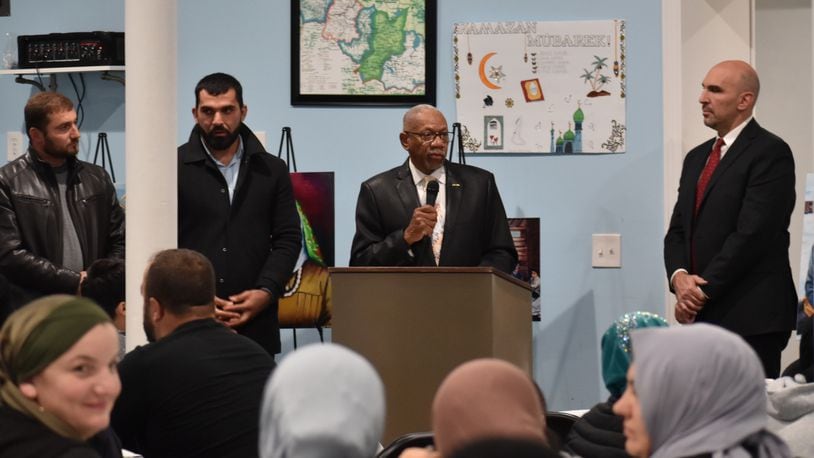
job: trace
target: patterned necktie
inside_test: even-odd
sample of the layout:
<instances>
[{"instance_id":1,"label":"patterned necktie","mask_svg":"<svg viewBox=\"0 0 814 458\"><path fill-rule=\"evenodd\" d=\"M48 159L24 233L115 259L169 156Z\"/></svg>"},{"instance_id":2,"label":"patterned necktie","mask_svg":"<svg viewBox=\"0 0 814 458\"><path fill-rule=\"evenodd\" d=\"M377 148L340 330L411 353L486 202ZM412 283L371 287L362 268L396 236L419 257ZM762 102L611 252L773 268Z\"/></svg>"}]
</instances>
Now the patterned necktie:
<instances>
[{"instance_id":1,"label":"patterned necktie","mask_svg":"<svg viewBox=\"0 0 814 458\"><path fill-rule=\"evenodd\" d=\"M708 158L707 164L705 166L697 183L695 201L694 215L697 215L703 199L704 193L714 172L721 160L721 149L724 144L724 139L719 137L716 142Z\"/></svg>"},{"instance_id":2,"label":"patterned necktie","mask_svg":"<svg viewBox=\"0 0 814 458\"><path fill-rule=\"evenodd\" d=\"M445 217L445 211L438 201L435 205L437 213L437 221L433 229L431 237L431 245L436 265L439 265L441 249L443 241L443 232ZM424 184L425 190L428 182L435 179L429 176L425 177Z\"/></svg>"}]
</instances>

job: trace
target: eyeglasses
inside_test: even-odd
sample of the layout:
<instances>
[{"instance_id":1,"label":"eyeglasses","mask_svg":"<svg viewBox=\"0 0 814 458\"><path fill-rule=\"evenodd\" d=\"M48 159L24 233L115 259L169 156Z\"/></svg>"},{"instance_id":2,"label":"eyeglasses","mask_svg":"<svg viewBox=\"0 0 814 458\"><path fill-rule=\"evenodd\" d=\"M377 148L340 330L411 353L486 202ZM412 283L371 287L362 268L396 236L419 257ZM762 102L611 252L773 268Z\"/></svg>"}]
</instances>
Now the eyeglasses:
<instances>
[{"instance_id":1,"label":"eyeglasses","mask_svg":"<svg viewBox=\"0 0 814 458\"><path fill-rule=\"evenodd\" d=\"M452 132L445 131L443 132L430 132L432 131L418 132L404 131L405 133L417 136L424 143L429 143L433 142L436 137L440 138L442 142L448 143L452 138Z\"/></svg>"}]
</instances>

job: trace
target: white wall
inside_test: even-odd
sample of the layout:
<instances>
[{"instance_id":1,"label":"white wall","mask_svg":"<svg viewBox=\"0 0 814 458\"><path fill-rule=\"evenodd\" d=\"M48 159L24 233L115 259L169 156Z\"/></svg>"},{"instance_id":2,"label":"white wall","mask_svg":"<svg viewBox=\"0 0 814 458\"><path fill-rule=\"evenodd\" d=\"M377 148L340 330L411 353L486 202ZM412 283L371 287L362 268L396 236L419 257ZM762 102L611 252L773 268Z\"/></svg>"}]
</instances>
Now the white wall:
<instances>
[{"instance_id":1,"label":"white wall","mask_svg":"<svg viewBox=\"0 0 814 458\"><path fill-rule=\"evenodd\" d=\"M799 279L799 269L803 196L806 173L812 170L812 15L811 0L683 0L665 0L665 80L681 87L680 98L669 92L669 86L665 85L665 225L669 218L675 199L682 158L695 145L712 137L714 133L703 125L697 100L701 82L707 70L716 62L727 59L740 59L752 63L760 74L761 90L755 115L761 125L785 139L794 151L797 174L797 202L790 226L791 241L789 253L795 280ZM782 358L784 366L797 357L798 343L793 337ZM669 14L676 15L680 8L681 26L669 23ZM668 309L672 308L673 296L667 291ZM680 55L680 60L672 57Z\"/></svg>"},{"instance_id":2,"label":"white wall","mask_svg":"<svg viewBox=\"0 0 814 458\"><path fill-rule=\"evenodd\" d=\"M679 180L684 155L694 146L714 136L714 132L703 125L698 98L702 81L709 68L719 61L737 58L751 63L752 5L751 0L663 0L664 44L663 64L664 68L664 217L665 232L676 200ZM674 297L665 278L665 314L671 322L675 322L673 314Z\"/></svg>"},{"instance_id":3,"label":"white wall","mask_svg":"<svg viewBox=\"0 0 814 458\"><path fill-rule=\"evenodd\" d=\"M491 0L438 0L438 106L453 119L455 110L451 36L453 23L465 21L626 19L628 35L627 153L594 157L564 157L509 155L470 157L468 163L494 171L509 216L541 217L541 262L543 321L535 324L535 374L554 409L588 407L604 397L600 374L599 337L619 314L637 309L660 313L664 307L661 249L663 204L661 193L663 170L662 135L661 9L658 0L603 1L509 0L498 6ZM361 180L404 161L405 153L397 142L403 108L296 108L289 105L289 2L284 0L235 0L228 3L212 0L178 0L178 52L177 109L158 104L153 110L177 111L179 143L185 141L192 126L193 87L200 77L215 70L233 73L244 85L250 127L268 133L268 144L276 150L281 127L291 125L300 171L336 171L336 265L347 265L354 224L355 202ZM13 0L11 17L0 17L0 30L21 34L99 30L124 30L124 0ZM124 89L115 83L98 81L98 75L88 75L87 120L83 128L82 158L92 157L96 131L107 131L120 180L124 179ZM22 108L33 89L13 83L12 77L0 77L0 133L22 130ZM591 233L622 233L622 269L591 269ZM170 221L148 221L147 225L174 224ZM288 333L284 342L290 347L291 339ZM71 94L69 83L62 86Z\"/></svg>"},{"instance_id":4,"label":"white wall","mask_svg":"<svg viewBox=\"0 0 814 458\"><path fill-rule=\"evenodd\" d=\"M797 198L790 225L791 242L789 252L791 266L798 289L802 289L800 266L805 175L812 171L812 50L812 9L811 0L756 0L755 11L755 65L761 80L761 89L755 117L766 128L782 137L790 146L794 154L796 169L796 188ZM799 341L793 336L783 355L783 367L799 356Z\"/></svg>"}]
</instances>

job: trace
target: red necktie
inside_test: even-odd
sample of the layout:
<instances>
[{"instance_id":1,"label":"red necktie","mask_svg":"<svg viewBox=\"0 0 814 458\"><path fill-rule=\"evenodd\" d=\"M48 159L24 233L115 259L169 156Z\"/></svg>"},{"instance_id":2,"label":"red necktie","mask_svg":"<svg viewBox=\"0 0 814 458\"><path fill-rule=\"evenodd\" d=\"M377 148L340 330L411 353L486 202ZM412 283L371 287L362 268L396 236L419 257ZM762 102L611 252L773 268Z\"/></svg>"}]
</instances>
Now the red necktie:
<instances>
[{"instance_id":1,"label":"red necktie","mask_svg":"<svg viewBox=\"0 0 814 458\"><path fill-rule=\"evenodd\" d=\"M704 193L715 170L720 162L721 156L721 149L724 144L724 139L719 137L714 145L712 151L697 183L696 192L694 214L697 215L700 206L703 199Z\"/></svg>"}]
</instances>

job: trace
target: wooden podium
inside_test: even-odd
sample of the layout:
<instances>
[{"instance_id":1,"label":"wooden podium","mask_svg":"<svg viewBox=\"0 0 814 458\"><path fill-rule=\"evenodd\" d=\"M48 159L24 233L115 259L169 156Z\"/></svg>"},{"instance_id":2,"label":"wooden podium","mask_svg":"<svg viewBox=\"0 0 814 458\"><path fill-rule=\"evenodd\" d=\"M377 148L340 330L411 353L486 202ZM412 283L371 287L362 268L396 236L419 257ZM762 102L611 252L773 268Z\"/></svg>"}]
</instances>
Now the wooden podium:
<instances>
[{"instance_id":1,"label":"wooden podium","mask_svg":"<svg viewBox=\"0 0 814 458\"><path fill-rule=\"evenodd\" d=\"M475 358L494 357L512 362L531 375L531 293L527 284L490 267L451 268L403 267L330 268L333 307L332 322L332 341L347 346L367 358L379 372L386 388L387 416L383 445L406 433L431 430L431 406L434 395L443 378L459 364Z\"/></svg>"}]
</instances>

